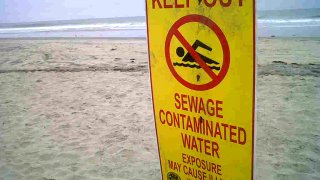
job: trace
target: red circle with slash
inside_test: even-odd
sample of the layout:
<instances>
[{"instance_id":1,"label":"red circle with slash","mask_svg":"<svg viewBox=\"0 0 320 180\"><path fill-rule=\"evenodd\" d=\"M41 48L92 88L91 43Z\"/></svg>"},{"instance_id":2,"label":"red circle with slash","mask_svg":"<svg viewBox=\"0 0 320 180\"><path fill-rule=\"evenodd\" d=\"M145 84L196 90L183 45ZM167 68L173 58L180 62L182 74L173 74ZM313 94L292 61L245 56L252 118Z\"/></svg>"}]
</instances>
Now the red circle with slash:
<instances>
[{"instance_id":1,"label":"red circle with slash","mask_svg":"<svg viewBox=\"0 0 320 180\"><path fill-rule=\"evenodd\" d=\"M227 73L229 68L230 62L230 51L228 43L226 38L222 31L217 24L210 19L204 16L200 15L192 14L194 15L188 15L183 17L173 24L173 25L169 31L166 39L165 48L165 54L167 63L170 70L173 75L180 83L189 88L195 90L199 91L203 91L211 89L219 84L223 80ZM223 52L223 64L219 73L215 74L211 69L192 47L179 31L178 29L182 26L186 24L193 22L201 23L209 27L217 36L221 44ZM199 65L209 76L212 80L205 84L194 84L187 81L180 76L176 71L173 65L170 54L170 47L172 39L175 36L187 50Z\"/></svg>"}]
</instances>

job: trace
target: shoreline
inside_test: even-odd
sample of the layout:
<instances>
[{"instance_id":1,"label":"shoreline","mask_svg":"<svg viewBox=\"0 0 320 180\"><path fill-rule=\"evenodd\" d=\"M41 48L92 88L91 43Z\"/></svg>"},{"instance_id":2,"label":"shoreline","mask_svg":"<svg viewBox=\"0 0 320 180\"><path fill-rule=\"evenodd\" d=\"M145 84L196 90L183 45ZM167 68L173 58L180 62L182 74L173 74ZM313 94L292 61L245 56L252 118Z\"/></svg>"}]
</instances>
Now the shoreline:
<instances>
[{"instance_id":1,"label":"shoreline","mask_svg":"<svg viewBox=\"0 0 320 180\"><path fill-rule=\"evenodd\" d=\"M98 39L105 40L146 40L147 42L147 37L19 37L15 38L0 38L0 42L2 40L100 40ZM270 37L272 36L268 36L264 37L255 37L259 40L260 39L305 39L316 40L320 40L320 36L314 36L316 37L308 36L304 37L300 36L289 36L291 37L280 36Z\"/></svg>"},{"instance_id":2,"label":"shoreline","mask_svg":"<svg viewBox=\"0 0 320 180\"><path fill-rule=\"evenodd\" d=\"M147 37L19 37L15 38L0 38L0 42L2 40L100 40L98 39L103 40L146 40L147 42Z\"/></svg>"}]
</instances>

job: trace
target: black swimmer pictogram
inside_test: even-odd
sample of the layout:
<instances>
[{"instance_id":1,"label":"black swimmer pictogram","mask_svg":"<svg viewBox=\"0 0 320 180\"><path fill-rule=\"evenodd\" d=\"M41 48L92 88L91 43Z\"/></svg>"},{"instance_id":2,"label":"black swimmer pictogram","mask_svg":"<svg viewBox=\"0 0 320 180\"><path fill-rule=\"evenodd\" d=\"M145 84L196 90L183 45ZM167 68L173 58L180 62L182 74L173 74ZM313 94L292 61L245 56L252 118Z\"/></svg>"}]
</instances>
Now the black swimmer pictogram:
<instances>
[{"instance_id":1,"label":"black swimmer pictogram","mask_svg":"<svg viewBox=\"0 0 320 180\"><path fill-rule=\"evenodd\" d=\"M172 64L175 66L180 66L184 67L195 68L199 69L202 67L197 64L190 64L186 62L195 63L197 63L193 57L189 52L186 55L184 48L180 47L179 46L176 50L176 54L180 57L183 57L182 61L184 62L182 63L180 63L176 62ZM197 53L206 64L209 64L209 67L212 69L216 70L220 70L220 67L214 65L219 65L219 63L197 52ZM193 43L192 47L195 51L199 47L203 48L209 51L212 51L212 48L202 42L198 40L197 40Z\"/></svg>"}]
</instances>

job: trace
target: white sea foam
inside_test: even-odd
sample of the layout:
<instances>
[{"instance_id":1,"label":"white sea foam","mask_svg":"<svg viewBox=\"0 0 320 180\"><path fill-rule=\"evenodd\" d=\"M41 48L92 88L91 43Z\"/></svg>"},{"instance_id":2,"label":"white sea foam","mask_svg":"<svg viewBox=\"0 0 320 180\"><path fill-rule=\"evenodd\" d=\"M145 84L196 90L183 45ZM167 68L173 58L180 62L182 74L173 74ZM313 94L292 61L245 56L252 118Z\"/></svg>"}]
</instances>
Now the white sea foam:
<instances>
[{"instance_id":1,"label":"white sea foam","mask_svg":"<svg viewBox=\"0 0 320 180\"><path fill-rule=\"evenodd\" d=\"M106 23L88 24L66 25L46 26L30 27L0 28L0 34L11 34L22 33L51 32L72 31L98 31L107 30L105 31L112 30L141 30L145 29L147 23L143 22L133 22L131 23Z\"/></svg>"},{"instance_id":2,"label":"white sea foam","mask_svg":"<svg viewBox=\"0 0 320 180\"><path fill-rule=\"evenodd\" d=\"M312 19L259 19L258 22L263 23L272 23L276 24L287 23L320 23L320 19L319 18L316 18Z\"/></svg>"},{"instance_id":3,"label":"white sea foam","mask_svg":"<svg viewBox=\"0 0 320 180\"><path fill-rule=\"evenodd\" d=\"M258 27L262 28L273 27L277 27L281 28L282 27L290 28L299 27L299 28L306 27L304 28L313 27L319 27L320 29L320 18L316 18L312 19L262 19L258 20Z\"/></svg>"}]
</instances>

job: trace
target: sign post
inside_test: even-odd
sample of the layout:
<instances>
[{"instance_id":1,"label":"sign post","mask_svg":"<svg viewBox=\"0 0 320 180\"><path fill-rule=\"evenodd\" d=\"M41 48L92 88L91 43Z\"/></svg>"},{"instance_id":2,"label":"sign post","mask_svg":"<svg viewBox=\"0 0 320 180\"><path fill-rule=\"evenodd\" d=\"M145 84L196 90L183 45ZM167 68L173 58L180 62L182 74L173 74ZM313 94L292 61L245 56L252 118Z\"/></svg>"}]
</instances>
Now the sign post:
<instances>
[{"instance_id":1,"label":"sign post","mask_svg":"<svg viewBox=\"0 0 320 180\"><path fill-rule=\"evenodd\" d=\"M174 180L218 180L241 179L253 179L254 155L254 127L255 105L255 0L200 0L196 1L184 0L146 0L150 72L151 80L155 123L157 135L159 154L163 179Z\"/></svg>"}]
</instances>

